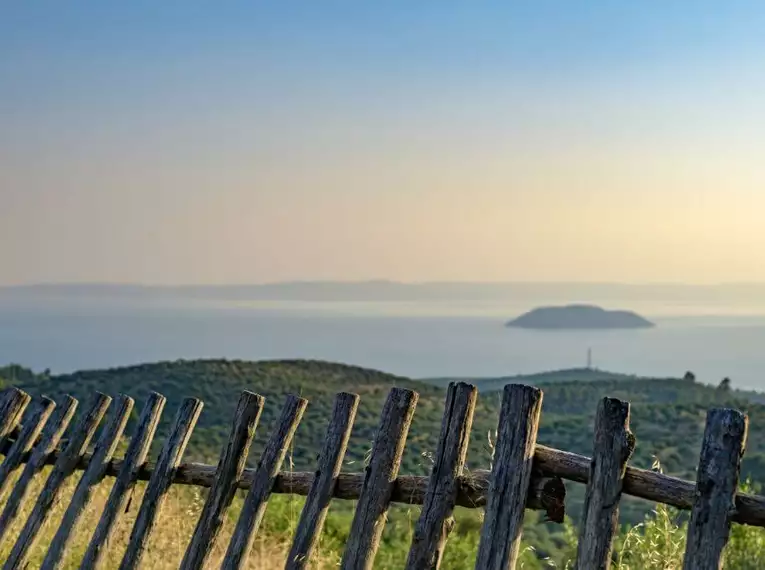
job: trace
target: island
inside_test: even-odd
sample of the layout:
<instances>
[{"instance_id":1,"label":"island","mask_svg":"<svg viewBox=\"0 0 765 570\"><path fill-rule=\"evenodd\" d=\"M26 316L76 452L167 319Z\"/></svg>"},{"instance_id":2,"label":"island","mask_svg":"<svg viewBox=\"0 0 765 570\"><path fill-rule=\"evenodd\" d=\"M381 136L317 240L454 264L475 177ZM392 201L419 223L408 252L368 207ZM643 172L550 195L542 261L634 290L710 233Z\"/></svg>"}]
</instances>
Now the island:
<instances>
[{"instance_id":1,"label":"island","mask_svg":"<svg viewBox=\"0 0 765 570\"><path fill-rule=\"evenodd\" d=\"M655 327L655 324L633 312L622 310L608 310L592 305L570 305L554 307L542 307L534 309L506 323L507 327L515 328L534 329L638 329Z\"/></svg>"}]
</instances>

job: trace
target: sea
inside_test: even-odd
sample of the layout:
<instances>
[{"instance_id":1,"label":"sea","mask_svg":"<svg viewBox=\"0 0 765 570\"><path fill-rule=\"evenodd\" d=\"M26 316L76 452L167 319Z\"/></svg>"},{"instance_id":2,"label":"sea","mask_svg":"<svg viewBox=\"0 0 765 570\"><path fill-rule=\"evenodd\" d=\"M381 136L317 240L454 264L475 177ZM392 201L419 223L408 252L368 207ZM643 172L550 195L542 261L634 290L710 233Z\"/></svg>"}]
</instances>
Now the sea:
<instances>
[{"instance_id":1,"label":"sea","mask_svg":"<svg viewBox=\"0 0 765 570\"><path fill-rule=\"evenodd\" d=\"M221 301L193 299L51 298L5 296L0 297L0 364L17 363L41 371L47 369L54 373L181 359L212 358L249 359L318 359L353 364L414 378L443 377L469 378L507 376L586 366L588 362L599 369L642 376L677 377L691 370L701 382L716 384L727 376L737 388L765 391L765 308L649 304L617 307L634 309L657 324L653 329L594 331L536 331L505 328L504 322L532 307L490 301L374 302Z\"/></svg>"}]
</instances>

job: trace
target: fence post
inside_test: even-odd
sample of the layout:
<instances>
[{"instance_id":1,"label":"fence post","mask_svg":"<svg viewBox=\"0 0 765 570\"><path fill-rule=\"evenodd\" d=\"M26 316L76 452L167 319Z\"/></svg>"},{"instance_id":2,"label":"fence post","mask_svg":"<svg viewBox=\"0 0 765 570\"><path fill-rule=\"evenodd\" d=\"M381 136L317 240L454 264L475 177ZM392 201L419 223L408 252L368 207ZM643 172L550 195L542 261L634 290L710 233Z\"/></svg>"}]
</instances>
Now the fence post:
<instances>
[{"instance_id":1,"label":"fence post","mask_svg":"<svg viewBox=\"0 0 765 570\"><path fill-rule=\"evenodd\" d=\"M499 420L499 426L488 497L475 568L479 570L513 570L518 558L526 500L532 472L532 466L543 397L542 390L526 385L508 385L504 389Z\"/></svg>"},{"instance_id":2,"label":"fence post","mask_svg":"<svg viewBox=\"0 0 765 570\"><path fill-rule=\"evenodd\" d=\"M415 528L413 539L406 566L407 570L431 569L435 570L439 568L448 536L454 523L452 514L459 489L459 478L462 474L466 459L475 406L477 399L477 390L474 386L464 383L451 383L448 388L440 435L433 468L420 517Z\"/></svg>"},{"instance_id":3,"label":"fence post","mask_svg":"<svg viewBox=\"0 0 765 570\"><path fill-rule=\"evenodd\" d=\"M15 387L9 387L4 390L0 402L0 446L15 429L21 420L23 414L31 400L29 395Z\"/></svg>"},{"instance_id":4,"label":"fence post","mask_svg":"<svg viewBox=\"0 0 765 570\"><path fill-rule=\"evenodd\" d=\"M687 570L709 570L722 568L722 554L729 537L731 518L735 508L735 498L738 485L740 462L745 448L748 426L748 418L739 411L730 409L712 409L708 413L697 476L695 499L688 528L686 551L683 568Z\"/></svg>"},{"instance_id":5,"label":"fence post","mask_svg":"<svg viewBox=\"0 0 765 570\"><path fill-rule=\"evenodd\" d=\"M606 570L610 568L613 545L613 539L618 527L619 515L619 502L621 497L626 465L634 449L635 439L629 428L630 404L617 399L605 398L598 403L595 421L593 453L586 492L582 522L580 528L575 569L580 570Z\"/></svg>"},{"instance_id":6,"label":"fence post","mask_svg":"<svg viewBox=\"0 0 765 570\"><path fill-rule=\"evenodd\" d=\"M73 532L90 500L93 487L101 481L105 475L108 464L111 460L122 435L135 401L124 395L120 395L114 403L111 417L101 435L88 464L74 492L40 568L42 570L55 570L59 568Z\"/></svg>"},{"instance_id":7,"label":"fence post","mask_svg":"<svg viewBox=\"0 0 765 570\"><path fill-rule=\"evenodd\" d=\"M243 390L236 410L229 439L222 451L216 471L215 478L179 570L199 570L203 568L224 522L223 518L232 501L246 464L249 450L265 401L262 396Z\"/></svg>"},{"instance_id":8,"label":"fence post","mask_svg":"<svg viewBox=\"0 0 765 570\"><path fill-rule=\"evenodd\" d=\"M342 462L346 452L358 406L359 396L355 394L339 393L335 400L333 411L325 437L325 442L318 459L318 467L306 499L294 537L292 546L285 565L285 570L301 570L307 566L314 547L322 531L337 479L342 469Z\"/></svg>"},{"instance_id":9,"label":"fence post","mask_svg":"<svg viewBox=\"0 0 765 570\"><path fill-rule=\"evenodd\" d=\"M36 475L41 471L50 455L55 451L75 412L79 402L70 396L66 396L64 402L58 410L55 418L46 425L40 442L34 449L15 485L5 503L5 507L0 517L0 542L17 515L21 505L27 497L29 485Z\"/></svg>"},{"instance_id":10,"label":"fence post","mask_svg":"<svg viewBox=\"0 0 765 570\"><path fill-rule=\"evenodd\" d=\"M390 393L383 409L379 426L375 438L369 463L351 527L341 565L341 570L371 570L383 530L393 488L399 469L409 429L418 399L418 393L400 388L393 388Z\"/></svg>"},{"instance_id":11,"label":"fence post","mask_svg":"<svg viewBox=\"0 0 765 570\"><path fill-rule=\"evenodd\" d=\"M283 407L281 415L262 455L254 476L251 488L247 496L220 570L240 570L245 567L253 542L258 530L277 476L308 402L306 400L289 394Z\"/></svg>"},{"instance_id":12,"label":"fence post","mask_svg":"<svg viewBox=\"0 0 765 570\"><path fill-rule=\"evenodd\" d=\"M97 570L102 563L105 550L113 531L115 523L125 510L125 505L128 498L128 492L134 488L140 468L144 465L160 419L166 400L163 396L157 393L151 393L142 411L135 433L132 438L125 454L124 461L107 500L106 505L80 566L80 570Z\"/></svg>"},{"instance_id":13,"label":"fence post","mask_svg":"<svg viewBox=\"0 0 765 570\"><path fill-rule=\"evenodd\" d=\"M5 563L4 570L15 570L24 568L29 551L36 539L41 528L49 517L51 508L57 501L60 496L63 484L69 476L73 474L80 460L84 455L111 401L110 397L100 393L96 393L93 403L78 423L66 448L58 458L43 488L31 513Z\"/></svg>"},{"instance_id":14,"label":"fence post","mask_svg":"<svg viewBox=\"0 0 765 570\"><path fill-rule=\"evenodd\" d=\"M13 443L0 467L0 498L4 495L10 478L22 464L24 457L33 447L56 406L55 402L49 398L43 396L34 406L32 412L28 413L18 437Z\"/></svg>"},{"instance_id":15,"label":"fence post","mask_svg":"<svg viewBox=\"0 0 765 570\"><path fill-rule=\"evenodd\" d=\"M164 502L174 474L177 469L202 409L203 404L200 400L193 398L187 398L182 403L177 414L170 434L165 443L154 471L146 489L126 550L119 568L121 570L134 570L139 567L150 535L153 529Z\"/></svg>"}]
</instances>

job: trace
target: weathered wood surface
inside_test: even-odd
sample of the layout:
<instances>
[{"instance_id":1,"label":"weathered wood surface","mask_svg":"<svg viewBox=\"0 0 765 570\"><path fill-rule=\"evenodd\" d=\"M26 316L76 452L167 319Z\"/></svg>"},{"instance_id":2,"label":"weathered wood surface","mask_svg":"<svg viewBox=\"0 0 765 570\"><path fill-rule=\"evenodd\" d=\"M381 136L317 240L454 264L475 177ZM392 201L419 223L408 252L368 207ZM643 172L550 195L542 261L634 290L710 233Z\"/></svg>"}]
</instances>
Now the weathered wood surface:
<instances>
[{"instance_id":1,"label":"weathered wood surface","mask_svg":"<svg viewBox=\"0 0 765 570\"><path fill-rule=\"evenodd\" d=\"M54 417L49 420L44 429L39 444L35 446L11 492L6 500L4 509L0 517L0 541L2 541L10 526L15 519L28 494L29 486L34 478L44 467L48 459L54 452L75 413L78 403L74 398L67 396L58 408ZM59 459L63 452L56 457L56 465Z\"/></svg>"},{"instance_id":2,"label":"weathered wood surface","mask_svg":"<svg viewBox=\"0 0 765 570\"><path fill-rule=\"evenodd\" d=\"M134 405L134 401L129 396L119 395L112 406L111 417L103 430L95 447L93 455L87 467L77 485L48 550L41 566L41 570L57 570L63 562L63 558L73 533L91 498L93 487L99 483L105 476L107 466L117 448Z\"/></svg>"},{"instance_id":3,"label":"weathered wood surface","mask_svg":"<svg viewBox=\"0 0 765 570\"><path fill-rule=\"evenodd\" d=\"M630 407L629 403L610 398L605 398L599 402L596 414L593 453L585 498L582 522L580 528L575 569L580 570L606 570L610 569L613 547L613 540L618 528L619 516L619 503L621 498L626 465L634 450L635 438L629 429Z\"/></svg>"},{"instance_id":4,"label":"weathered wood surface","mask_svg":"<svg viewBox=\"0 0 765 570\"><path fill-rule=\"evenodd\" d=\"M685 510L692 509L695 493L695 483L653 471L627 466L622 493ZM546 482L564 480L584 484L588 482L590 462L590 457L540 445L535 447L534 468L539 477L548 478ZM457 500L457 506L469 508L481 508L485 506L489 475L487 471L477 470L460 478L460 489ZM732 517L733 522L765 528L765 496L738 493L736 497L736 510ZM423 504L429 478L422 476L400 476L395 482L391 501L404 504ZM190 462L180 465L173 477L172 484L211 487L215 476L216 466ZM281 472L275 480L273 492L279 494L291 493L306 496L315 477L312 472ZM357 500L365 477L364 473L343 473L338 478L333 494L335 499ZM135 476L136 481L149 481L156 467L151 464L141 466ZM246 469L238 485L238 489L248 490L252 485L255 469ZM117 477L121 471L125 460L116 459L110 462L107 468L107 476ZM534 488L529 490L533 493L527 499L527 508L538 510L542 504L533 495ZM45 455L41 466L54 464L60 452L54 452ZM78 462L78 469L85 469L89 461L89 454ZM24 455L23 462L28 463L35 450ZM0 454L6 453L10 446L11 442L0 450Z\"/></svg>"},{"instance_id":5,"label":"weathered wood surface","mask_svg":"<svg viewBox=\"0 0 765 570\"><path fill-rule=\"evenodd\" d=\"M307 566L314 548L320 537L344 458L358 407L359 396L355 394L343 393L337 395L323 446L318 458L317 470L313 476L304 506L295 533L291 549L286 561L285 570L301 570Z\"/></svg>"},{"instance_id":6,"label":"weathered wood surface","mask_svg":"<svg viewBox=\"0 0 765 570\"><path fill-rule=\"evenodd\" d=\"M16 440L12 443L0 466L0 497L4 496L11 479L18 469L22 467L25 455L30 452L54 410L56 405L52 398L42 397L34 403L31 410L24 419L24 424L21 429Z\"/></svg>"},{"instance_id":7,"label":"weathered wood surface","mask_svg":"<svg viewBox=\"0 0 765 570\"><path fill-rule=\"evenodd\" d=\"M532 477L533 461L543 397L542 390L524 385L508 385L504 389L489 491L475 567L479 570L513 570L519 553L525 504Z\"/></svg>"},{"instance_id":8,"label":"weathered wood surface","mask_svg":"<svg viewBox=\"0 0 765 570\"><path fill-rule=\"evenodd\" d=\"M0 400L0 444L9 438L14 432L19 424L26 409L31 400L30 396L21 390L15 387L10 387L3 390Z\"/></svg>"},{"instance_id":9,"label":"weathered wood surface","mask_svg":"<svg viewBox=\"0 0 765 570\"><path fill-rule=\"evenodd\" d=\"M157 465L148 484L120 566L120 570L135 570L141 567L141 560L145 552L147 543L163 505L174 474L180 463L203 406L202 401L194 398L187 398L182 403L178 411L169 436L164 443Z\"/></svg>"},{"instance_id":10,"label":"weathered wood surface","mask_svg":"<svg viewBox=\"0 0 765 570\"><path fill-rule=\"evenodd\" d=\"M683 570L716 570L722 568L722 555L730 534L731 515L735 508L734 500L738 486L740 463L745 447L748 428L748 418L738 410L726 409L713 409L708 412L697 475L696 496L688 527L686 549Z\"/></svg>"},{"instance_id":11,"label":"weathered wood surface","mask_svg":"<svg viewBox=\"0 0 765 570\"><path fill-rule=\"evenodd\" d=\"M62 491L62 487L67 478L75 472L79 460L85 453L111 401L110 397L101 393L96 393L92 403L75 428L65 449L58 459L45 483L34 507L11 551L4 565L4 570L16 570L26 567L27 557L38 536L40 530L51 514L51 509L59 498Z\"/></svg>"},{"instance_id":12,"label":"weathered wood surface","mask_svg":"<svg viewBox=\"0 0 765 570\"><path fill-rule=\"evenodd\" d=\"M250 488L225 555L221 570L241 570L246 566L253 542L258 530L278 474L299 423L308 403L305 399L288 394L279 419L262 454Z\"/></svg>"},{"instance_id":13,"label":"weathered wood surface","mask_svg":"<svg viewBox=\"0 0 765 570\"><path fill-rule=\"evenodd\" d=\"M120 462L120 467L112 473L116 477L101 517L80 565L80 570L96 570L102 565L105 552L119 517L124 513L129 496L138 478L138 472L145 463L166 401L163 395L151 392L143 409L134 434L126 451L124 461Z\"/></svg>"},{"instance_id":14,"label":"weathered wood surface","mask_svg":"<svg viewBox=\"0 0 765 570\"><path fill-rule=\"evenodd\" d=\"M225 514L231 504L246 463L251 443L262 412L265 400L262 396L244 390L241 396L235 413L230 436L222 451L217 468L214 482L211 488L191 540L181 564L180 570L200 570L204 568L224 521Z\"/></svg>"},{"instance_id":15,"label":"weathered wood surface","mask_svg":"<svg viewBox=\"0 0 765 570\"><path fill-rule=\"evenodd\" d=\"M406 565L406 570L439 569L448 536L455 522L452 516L460 486L459 478L462 474L467 454L470 435L478 392L474 386L464 383L452 383L448 387L441 429L433 467L419 520L416 525Z\"/></svg>"},{"instance_id":16,"label":"weathered wood surface","mask_svg":"<svg viewBox=\"0 0 765 570\"><path fill-rule=\"evenodd\" d=\"M400 388L393 388L384 405L366 473L340 567L344 570L371 570L381 537L395 481L397 477L409 429L418 399L418 393Z\"/></svg>"}]
</instances>

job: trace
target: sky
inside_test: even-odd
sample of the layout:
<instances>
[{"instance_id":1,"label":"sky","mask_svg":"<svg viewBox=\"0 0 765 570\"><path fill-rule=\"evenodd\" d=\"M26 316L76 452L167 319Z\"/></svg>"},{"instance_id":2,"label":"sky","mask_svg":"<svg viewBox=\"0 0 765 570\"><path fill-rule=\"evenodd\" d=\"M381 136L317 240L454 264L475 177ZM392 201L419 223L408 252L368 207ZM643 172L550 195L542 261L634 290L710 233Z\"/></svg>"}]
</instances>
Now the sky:
<instances>
[{"instance_id":1,"label":"sky","mask_svg":"<svg viewBox=\"0 0 765 570\"><path fill-rule=\"evenodd\" d=\"M765 4L760 1L664 0L530 0L509 2L209 2L10 2L0 5L0 284L55 282L127 282L152 284L243 283L312 279L343 280L466 281L765 282L765 167L761 166L765 137Z\"/></svg>"}]
</instances>

